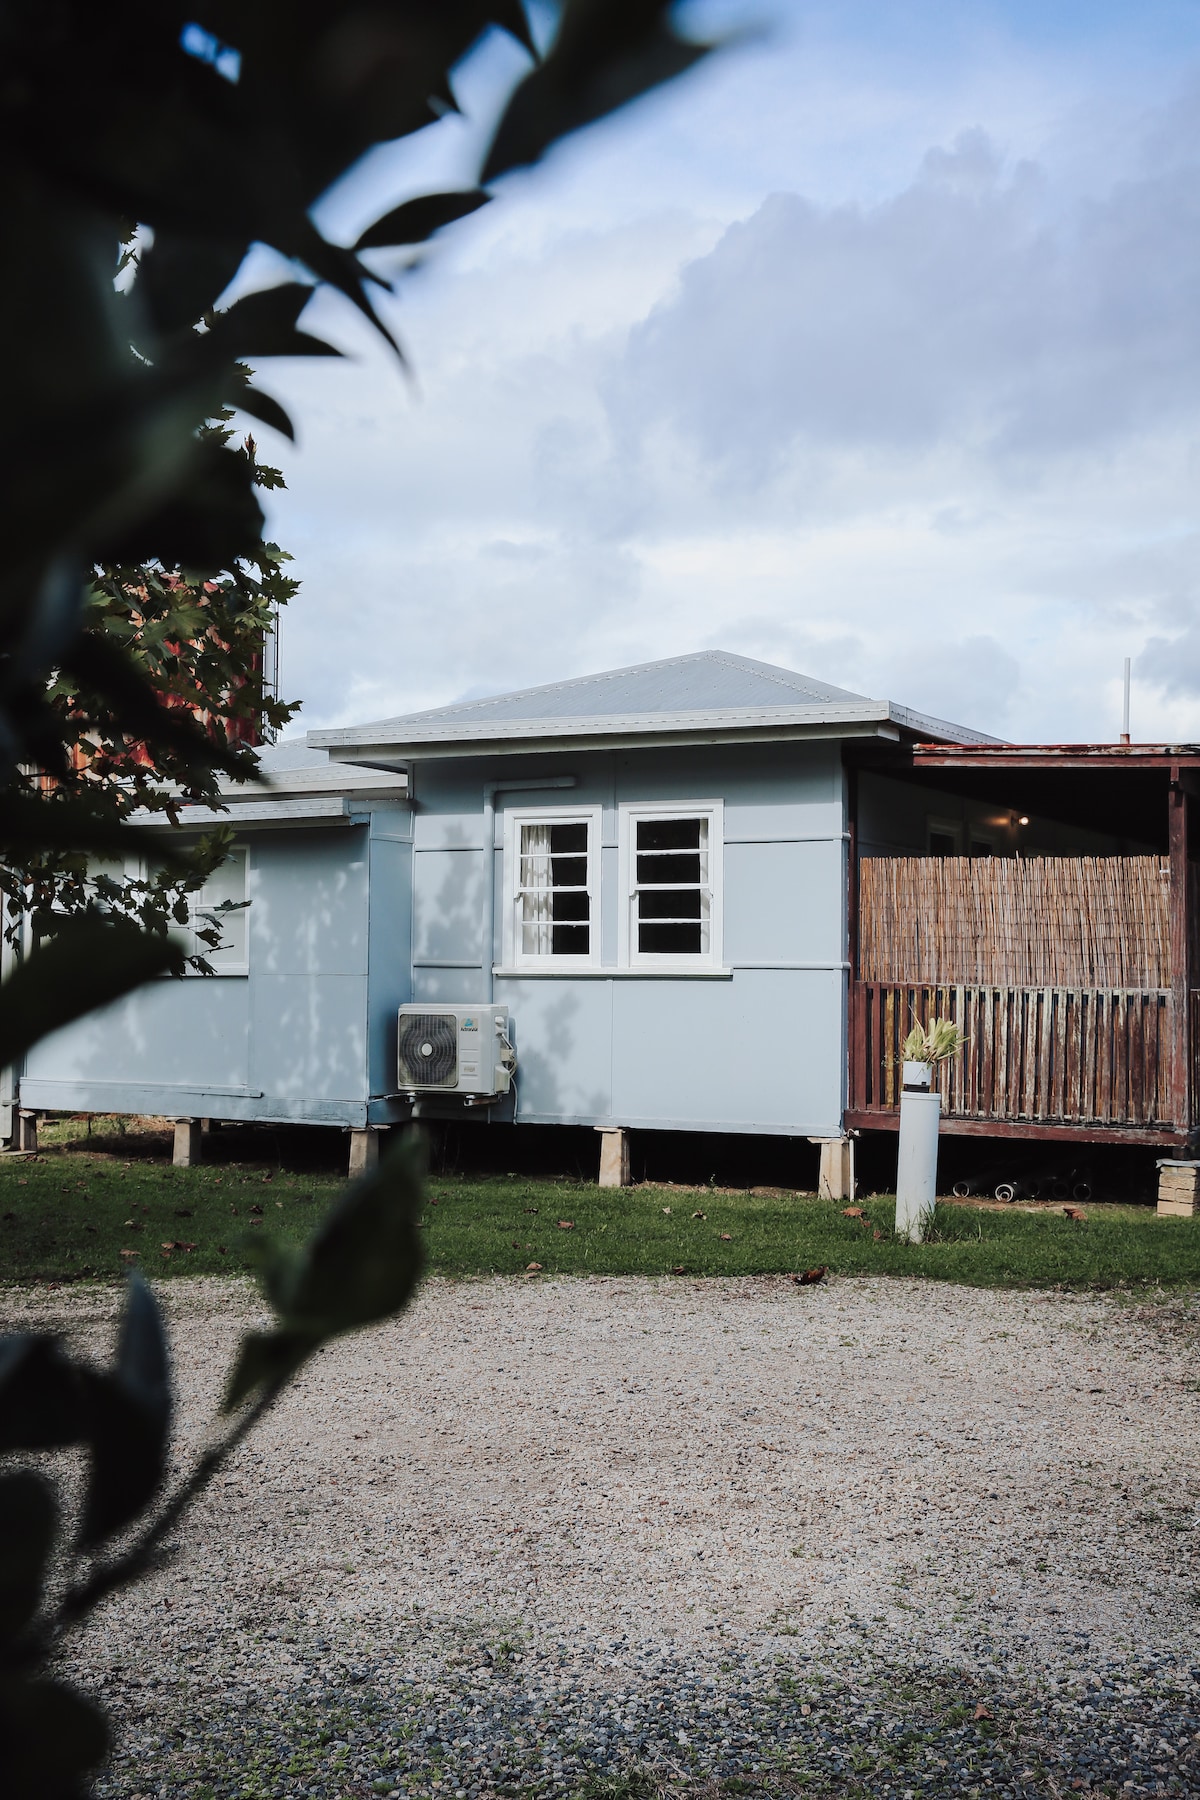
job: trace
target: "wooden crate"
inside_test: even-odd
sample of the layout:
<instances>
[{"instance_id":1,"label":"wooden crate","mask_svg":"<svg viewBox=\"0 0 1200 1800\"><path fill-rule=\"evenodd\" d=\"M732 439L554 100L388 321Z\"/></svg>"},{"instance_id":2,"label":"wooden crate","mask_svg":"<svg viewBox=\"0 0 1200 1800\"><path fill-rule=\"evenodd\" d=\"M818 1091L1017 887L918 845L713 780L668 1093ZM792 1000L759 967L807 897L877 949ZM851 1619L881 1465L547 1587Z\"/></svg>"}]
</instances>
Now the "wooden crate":
<instances>
[{"instance_id":1,"label":"wooden crate","mask_svg":"<svg viewBox=\"0 0 1200 1800\"><path fill-rule=\"evenodd\" d=\"M1161 1160L1157 1164L1159 1176L1157 1216L1194 1216L1200 1209L1200 1162Z\"/></svg>"}]
</instances>

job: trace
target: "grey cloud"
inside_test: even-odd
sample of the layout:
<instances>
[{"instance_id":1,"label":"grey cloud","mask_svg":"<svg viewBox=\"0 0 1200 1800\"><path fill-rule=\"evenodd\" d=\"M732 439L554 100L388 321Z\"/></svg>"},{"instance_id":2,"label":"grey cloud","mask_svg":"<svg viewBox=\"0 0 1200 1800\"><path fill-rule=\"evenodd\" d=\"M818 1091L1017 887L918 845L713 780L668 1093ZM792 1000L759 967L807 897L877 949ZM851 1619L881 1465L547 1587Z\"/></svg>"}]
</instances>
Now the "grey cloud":
<instances>
[{"instance_id":1,"label":"grey cloud","mask_svg":"<svg viewBox=\"0 0 1200 1800\"><path fill-rule=\"evenodd\" d=\"M902 453L950 442L995 460L1076 451L1192 415L1200 398L1200 174L1194 141L1169 134L1157 148L1173 160L1112 187L1101 199L1060 205L1041 171L1025 162L1006 175L999 152L975 130L947 150L931 150L912 185L884 205L822 208L795 194L776 194L683 271L677 291L634 330L608 395L614 426L627 451L665 425L692 444L723 479L753 485L805 445Z\"/></svg>"}]
</instances>

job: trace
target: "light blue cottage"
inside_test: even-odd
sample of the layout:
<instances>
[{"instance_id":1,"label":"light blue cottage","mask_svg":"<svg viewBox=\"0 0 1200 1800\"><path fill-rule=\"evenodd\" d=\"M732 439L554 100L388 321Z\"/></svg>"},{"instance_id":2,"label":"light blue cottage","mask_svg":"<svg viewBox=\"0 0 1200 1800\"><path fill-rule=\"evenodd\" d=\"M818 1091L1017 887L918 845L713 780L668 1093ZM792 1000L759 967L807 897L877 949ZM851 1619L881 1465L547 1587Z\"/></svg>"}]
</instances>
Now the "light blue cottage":
<instances>
[{"instance_id":1,"label":"light blue cottage","mask_svg":"<svg viewBox=\"0 0 1200 1800\"><path fill-rule=\"evenodd\" d=\"M437 1020L439 1009L500 1009L518 1066L498 1097L422 1087L416 1103L425 1117L456 1117L482 1102L492 1119L599 1127L619 1173L626 1129L764 1133L840 1141L847 1095L848 852L847 749L864 741L978 743L978 734L742 657L710 651L309 737L264 754L264 783L228 792L239 851L196 907L246 898L212 976L159 982L36 1047L20 1074L16 1108L333 1124L363 1135L413 1115L413 1061L397 1069L397 1015ZM199 829L212 817L198 808L183 823Z\"/></svg>"}]
</instances>

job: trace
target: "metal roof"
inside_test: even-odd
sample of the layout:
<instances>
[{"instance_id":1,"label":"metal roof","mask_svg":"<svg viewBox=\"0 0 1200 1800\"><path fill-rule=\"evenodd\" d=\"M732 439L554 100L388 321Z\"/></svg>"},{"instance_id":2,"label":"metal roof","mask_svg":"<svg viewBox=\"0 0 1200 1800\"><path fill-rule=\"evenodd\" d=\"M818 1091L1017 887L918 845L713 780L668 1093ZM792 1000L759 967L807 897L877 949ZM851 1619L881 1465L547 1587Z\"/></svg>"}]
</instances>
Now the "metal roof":
<instances>
[{"instance_id":1,"label":"metal roof","mask_svg":"<svg viewBox=\"0 0 1200 1800\"><path fill-rule=\"evenodd\" d=\"M744 735L847 735L874 733L935 736L951 742L992 742L978 733L775 666L721 651L705 651L404 715L358 727L309 733L309 745L329 749L338 760L353 760L352 751L365 749L392 756L494 747L512 750L525 741L600 739L667 740L716 734L723 739Z\"/></svg>"}]
</instances>

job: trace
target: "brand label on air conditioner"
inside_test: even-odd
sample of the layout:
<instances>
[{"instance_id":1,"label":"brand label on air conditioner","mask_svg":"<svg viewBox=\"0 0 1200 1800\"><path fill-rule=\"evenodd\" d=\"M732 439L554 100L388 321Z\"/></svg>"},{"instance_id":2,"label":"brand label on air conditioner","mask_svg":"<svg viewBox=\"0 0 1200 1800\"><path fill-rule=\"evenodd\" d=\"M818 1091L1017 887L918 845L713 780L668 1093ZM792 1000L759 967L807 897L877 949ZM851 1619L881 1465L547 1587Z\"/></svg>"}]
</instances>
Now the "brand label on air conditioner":
<instances>
[{"instance_id":1,"label":"brand label on air conditioner","mask_svg":"<svg viewBox=\"0 0 1200 1800\"><path fill-rule=\"evenodd\" d=\"M474 1017L468 1016L464 1016L460 1024L460 1032L475 1031L479 1029L478 1022Z\"/></svg>"}]
</instances>

